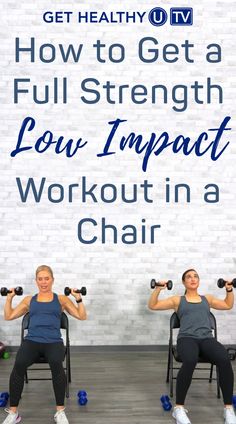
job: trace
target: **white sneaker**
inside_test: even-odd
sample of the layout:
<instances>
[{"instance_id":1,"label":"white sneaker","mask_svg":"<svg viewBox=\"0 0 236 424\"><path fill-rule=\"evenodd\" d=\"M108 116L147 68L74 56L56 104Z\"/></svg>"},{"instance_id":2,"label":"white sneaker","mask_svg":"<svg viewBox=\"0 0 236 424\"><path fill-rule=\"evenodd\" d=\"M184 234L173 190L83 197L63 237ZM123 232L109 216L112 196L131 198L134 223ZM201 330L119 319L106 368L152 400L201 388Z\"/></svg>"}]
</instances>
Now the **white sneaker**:
<instances>
[{"instance_id":1,"label":"white sneaker","mask_svg":"<svg viewBox=\"0 0 236 424\"><path fill-rule=\"evenodd\" d=\"M191 424L191 423L186 413L188 412L184 407L178 406L179 407L175 407L173 412L172 415L174 419L175 417L176 423L177 424Z\"/></svg>"},{"instance_id":2,"label":"white sneaker","mask_svg":"<svg viewBox=\"0 0 236 424\"><path fill-rule=\"evenodd\" d=\"M59 412L58 410L54 416L54 421L59 424L69 424L69 422L65 414L64 410L59 410Z\"/></svg>"},{"instance_id":3,"label":"white sneaker","mask_svg":"<svg viewBox=\"0 0 236 424\"><path fill-rule=\"evenodd\" d=\"M224 408L224 423L227 424L236 424L236 418L235 413L233 407L228 407L230 408Z\"/></svg>"},{"instance_id":4,"label":"white sneaker","mask_svg":"<svg viewBox=\"0 0 236 424\"><path fill-rule=\"evenodd\" d=\"M21 417L19 416L18 412L15 413L13 412L9 409L5 409L5 412L9 413L8 414L8 415L5 419L2 424L16 424L20 422L21 421Z\"/></svg>"}]
</instances>

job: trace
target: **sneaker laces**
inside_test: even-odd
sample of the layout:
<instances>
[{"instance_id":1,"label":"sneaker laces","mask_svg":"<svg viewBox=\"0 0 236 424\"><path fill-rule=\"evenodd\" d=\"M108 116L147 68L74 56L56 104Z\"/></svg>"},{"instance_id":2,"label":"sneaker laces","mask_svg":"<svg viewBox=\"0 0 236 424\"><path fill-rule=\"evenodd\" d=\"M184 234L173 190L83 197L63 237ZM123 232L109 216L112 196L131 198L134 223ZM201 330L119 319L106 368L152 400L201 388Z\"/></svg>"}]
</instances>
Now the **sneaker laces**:
<instances>
[{"instance_id":1,"label":"sneaker laces","mask_svg":"<svg viewBox=\"0 0 236 424\"><path fill-rule=\"evenodd\" d=\"M175 410L181 411L182 414L184 411L185 414L188 413L188 410L183 407L179 406L174 408L176 409Z\"/></svg>"},{"instance_id":2,"label":"sneaker laces","mask_svg":"<svg viewBox=\"0 0 236 424\"><path fill-rule=\"evenodd\" d=\"M60 414L65 411L65 407L64 409L57 410L56 414L55 412L55 417L56 417Z\"/></svg>"}]
</instances>

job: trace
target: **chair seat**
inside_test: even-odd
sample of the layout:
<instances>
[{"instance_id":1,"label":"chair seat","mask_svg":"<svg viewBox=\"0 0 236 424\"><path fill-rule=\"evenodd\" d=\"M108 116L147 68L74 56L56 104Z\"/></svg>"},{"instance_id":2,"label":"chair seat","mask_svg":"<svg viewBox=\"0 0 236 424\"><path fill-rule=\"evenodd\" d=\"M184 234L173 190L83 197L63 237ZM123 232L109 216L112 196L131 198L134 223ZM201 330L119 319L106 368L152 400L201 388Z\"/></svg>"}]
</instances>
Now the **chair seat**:
<instances>
[{"instance_id":1,"label":"chair seat","mask_svg":"<svg viewBox=\"0 0 236 424\"><path fill-rule=\"evenodd\" d=\"M179 355L178 356L177 348L178 347L174 346L172 348L173 355L176 362L182 363L182 361ZM198 362L203 363L209 363L209 361L201 356L199 356L198 361Z\"/></svg>"},{"instance_id":2,"label":"chair seat","mask_svg":"<svg viewBox=\"0 0 236 424\"><path fill-rule=\"evenodd\" d=\"M47 363L47 361L45 357L44 356L40 356L35 362L36 363Z\"/></svg>"}]
</instances>

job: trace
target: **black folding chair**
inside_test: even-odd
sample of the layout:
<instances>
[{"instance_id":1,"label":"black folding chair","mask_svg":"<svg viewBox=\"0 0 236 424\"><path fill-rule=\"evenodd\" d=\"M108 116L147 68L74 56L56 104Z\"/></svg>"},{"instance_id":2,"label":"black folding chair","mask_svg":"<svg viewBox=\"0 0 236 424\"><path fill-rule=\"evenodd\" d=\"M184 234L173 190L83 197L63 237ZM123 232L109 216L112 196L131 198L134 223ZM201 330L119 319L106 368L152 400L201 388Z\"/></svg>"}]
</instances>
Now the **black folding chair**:
<instances>
[{"instance_id":1,"label":"black folding chair","mask_svg":"<svg viewBox=\"0 0 236 424\"><path fill-rule=\"evenodd\" d=\"M177 313L174 312L171 316L170 321L170 330L169 347L168 356L167 373L166 382L169 383L170 397L173 397L173 382L176 378L176 375L174 375L174 370L179 370L181 367L174 367L174 360L179 363L183 362L178 355L176 345L174 345L173 337L174 329L178 329L180 326L180 322ZM212 380L216 380L217 390L217 398L220 398L220 391L219 378L218 367L216 367L215 373L215 377L213 377L213 373L214 365L200 356L198 362L199 364L203 363L210 364L209 368L197 366L195 370L208 371L209 373L209 377L193 377L193 379L202 380L208 380L211 384ZM213 335L217 340L217 328L215 316L210 312L211 326Z\"/></svg>"},{"instance_id":2,"label":"black folding chair","mask_svg":"<svg viewBox=\"0 0 236 424\"><path fill-rule=\"evenodd\" d=\"M61 316L61 329L65 331L65 354L64 361L65 365L63 367L65 371L66 379L66 397L69 398L69 384L71 381L71 375L70 352L69 329L69 321L67 315L63 312ZM50 380L53 378L39 377L28 377L28 371L50 370L50 367L44 368L43 367L37 368L32 366L28 368L25 374L25 381L27 384L29 380ZM25 335L25 331L28 330L29 324L29 313L26 313L22 319L21 336L21 341L23 341ZM34 363L39 364L43 364L47 363L46 357L41 356L37 362Z\"/></svg>"}]
</instances>

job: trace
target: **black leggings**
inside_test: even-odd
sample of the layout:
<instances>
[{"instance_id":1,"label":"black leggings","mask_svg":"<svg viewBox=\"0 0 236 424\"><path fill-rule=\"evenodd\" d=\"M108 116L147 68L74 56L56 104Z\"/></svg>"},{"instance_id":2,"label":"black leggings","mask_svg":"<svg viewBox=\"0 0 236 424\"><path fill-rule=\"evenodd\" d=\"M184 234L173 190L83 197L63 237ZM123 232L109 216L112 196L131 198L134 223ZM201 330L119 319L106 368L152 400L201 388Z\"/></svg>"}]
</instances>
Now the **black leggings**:
<instances>
[{"instance_id":1,"label":"black leggings","mask_svg":"<svg viewBox=\"0 0 236 424\"><path fill-rule=\"evenodd\" d=\"M56 343L39 343L27 340L24 340L21 345L17 353L15 363L10 378L10 407L17 407L19 403L24 385L24 378L27 368L35 362L36 362L39 357L43 355L48 362L51 370L54 390L57 406L64 406L66 379L62 363L65 355L65 348L62 342Z\"/></svg>"},{"instance_id":2,"label":"black leggings","mask_svg":"<svg viewBox=\"0 0 236 424\"><path fill-rule=\"evenodd\" d=\"M188 338L184 337L177 340L177 352L183 363L177 375L176 390L176 403L182 405L184 404L188 389L191 383L193 373L198 361L199 355L211 363L217 365L219 372L219 382L222 392L225 405L226 404L232 404L234 377L232 368L228 354L223 345L218 342L215 338L201 339Z\"/></svg>"}]
</instances>

